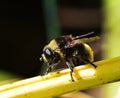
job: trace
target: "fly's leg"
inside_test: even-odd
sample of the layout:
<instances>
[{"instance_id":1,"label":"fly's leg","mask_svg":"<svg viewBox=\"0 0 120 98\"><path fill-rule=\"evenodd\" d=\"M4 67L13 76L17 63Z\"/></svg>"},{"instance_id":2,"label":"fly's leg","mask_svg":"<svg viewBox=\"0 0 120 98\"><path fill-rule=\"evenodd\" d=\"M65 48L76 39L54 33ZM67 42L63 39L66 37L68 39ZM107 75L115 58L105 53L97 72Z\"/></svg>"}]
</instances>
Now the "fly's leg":
<instances>
[{"instance_id":1,"label":"fly's leg","mask_svg":"<svg viewBox=\"0 0 120 98\"><path fill-rule=\"evenodd\" d=\"M47 73L51 72L54 68L54 66L55 66L59 63L54 63L56 64L48 64L48 68L46 72Z\"/></svg>"},{"instance_id":2,"label":"fly's leg","mask_svg":"<svg viewBox=\"0 0 120 98\"><path fill-rule=\"evenodd\" d=\"M95 68L98 67L96 65L91 62L87 62L90 64Z\"/></svg>"},{"instance_id":3,"label":"fly's leg","mask_svg":"<svg viewBox=\"0 0 120 98\"><path fill-rule=\"evenodd\" d=\"M52 69L50 65L47 69L46 74L52 71Z\"/></svg>"},{"instance_id":4,"label":"fly's leg","mask_svg":"<svg viewBox=\"0 0 120 98\"><path fill-rule=\"evenodd\" d=\"M82 60L85 62L92 65L95 69L97 66L88 60Z\"/></svg>"},{"instance_id":5,"label":"fly's leg","mask_svg":"<svg viewBox=\"0 0 120 98\"><path fill-rule=\"evenodd\" d=\"M68 60L66 63L68 67L69 67L71 71L70 72L71 80L74 81L72 73L73 73L74 65L71 61L69 62Z\"/></svg>"}]
</instances>

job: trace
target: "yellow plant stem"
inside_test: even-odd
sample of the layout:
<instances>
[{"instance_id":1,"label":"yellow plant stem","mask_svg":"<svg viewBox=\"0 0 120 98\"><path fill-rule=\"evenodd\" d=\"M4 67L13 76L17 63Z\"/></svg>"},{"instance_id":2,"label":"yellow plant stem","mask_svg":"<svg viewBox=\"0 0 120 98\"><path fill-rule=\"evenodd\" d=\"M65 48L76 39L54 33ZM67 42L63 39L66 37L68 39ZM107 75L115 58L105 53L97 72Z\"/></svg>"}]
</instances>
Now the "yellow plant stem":
<instances>
[{"instance_id":1,"label":"yellow plant stem","mask_svg":"<svg viewBox=\"0 0 120 98\"><path fill-rule=\"evenodd\" d=\"M24 80L19 81L11 84L1 86L0 89L0 98L47 98L56 96L70 92L75 91L86 89L97 86L103 84L120 80L120 57L116 57L116 58L105 60L100 61L93 63L98 66L97 67L96 69L92 66L89 64L79 66L74 68L73 76L75 81L73 83L71 80L70 73L70 69L66 69L58 72L52 72L44 76L39 76Z\"/></svg>"}]
</instances>

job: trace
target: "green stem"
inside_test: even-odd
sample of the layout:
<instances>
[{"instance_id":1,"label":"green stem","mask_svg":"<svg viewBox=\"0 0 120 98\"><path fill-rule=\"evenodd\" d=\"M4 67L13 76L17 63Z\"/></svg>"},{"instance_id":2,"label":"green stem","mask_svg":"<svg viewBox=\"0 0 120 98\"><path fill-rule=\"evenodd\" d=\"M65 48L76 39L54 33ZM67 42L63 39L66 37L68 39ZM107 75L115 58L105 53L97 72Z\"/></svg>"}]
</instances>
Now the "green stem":
<instances>
[{"instance_id":1,"label":"green stem","mask_svg":"<svg viewBox=\"0 0 120 98\"><path fill-rule=\"evenodd\" d=\"M44 76L40 76L24 80L13 83L5 86L5 85L0 87L2 88L0 95L0 98L26 98L26 96L32 98L45 98L57 96L63 94L74 91L78 90L82 90L101 85L112 82L119 81L120 79L120 57L116 57L116 58L99 61L94 63L97 67L96 69L92 66L89 64L83 65L76 67L75 67L74 71L73 76L75 80L73 83L71 80L70 73L70 69L63 70L59 72L53 72L48 74Z\"/></svg>"}]
</instances>

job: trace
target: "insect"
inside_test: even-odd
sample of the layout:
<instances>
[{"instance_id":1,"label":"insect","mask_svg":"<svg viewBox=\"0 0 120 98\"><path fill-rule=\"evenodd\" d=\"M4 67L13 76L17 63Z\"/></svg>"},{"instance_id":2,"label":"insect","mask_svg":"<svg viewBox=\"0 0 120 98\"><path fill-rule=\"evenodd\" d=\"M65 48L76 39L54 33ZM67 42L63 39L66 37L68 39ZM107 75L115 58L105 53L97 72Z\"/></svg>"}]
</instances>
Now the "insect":
<instances>
[{"instance_id":1,"label":"insect","mask_svg":"<svg viewBox=\"0 0 120 98\"><path fill-rule=\"evenodd\" d=\"M66 65L71 69L70 74L72 81L74 81L72 73L73 73L74 66L76 66L80 65L84 63L84 64L88 63L92 65L95 69L96 67L96 65L92 63L94 59L94 57L93 52L91 48L87 43L94 41L100 38L98 36L87 38L87 36L92 34L94 32L92 32L79 36L74 37L71 35L59 36L61 37L56 38L51 41L50 42L50 43L43 48L43 53L40 59L42 61L46 62L48 66L47 73L51 71L54 67L56 65L58 65L58 63L62 62L62 61L66 63Z\"/></svg>"}]
</instances>

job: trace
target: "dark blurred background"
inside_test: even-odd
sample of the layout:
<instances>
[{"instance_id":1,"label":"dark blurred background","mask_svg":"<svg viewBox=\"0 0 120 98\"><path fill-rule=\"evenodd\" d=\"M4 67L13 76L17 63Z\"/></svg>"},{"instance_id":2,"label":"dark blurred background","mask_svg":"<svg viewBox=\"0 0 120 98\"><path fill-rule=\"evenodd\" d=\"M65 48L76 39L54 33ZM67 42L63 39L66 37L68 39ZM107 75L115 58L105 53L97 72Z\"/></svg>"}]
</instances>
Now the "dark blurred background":
<instances>
[{"instance_id":1,"label":"dark blurred background","mask_svg":"<svg viewBox=\"0 0 120 98\"><path fill-rule=\"evenodd\" d=\"M47 42L47 37L49 37L46 32L47 32L46 27L44 12L45 13L43 2L45 1L40 0L24 1L26 0L14 1L10 0L8 1L4 1L1 3L0 24L0 69L3 70L14 73L20 76L25 78L34 76L38 75L41 68L42 64L39 60L40 57L42 52L42 49ZM74 36L87 33L93 31L95 32L95 35L101 35L102 15L102 10L101 12L102 5L101 0L57 0L56 4L57 6L57 13L60 25L59 24L60 31L60 35L69 34L73 34ZM100 60L101 58L101 41L98 41L93 44L91 42L91 45L93 48L95 52L95 60ZM50 2L50 0L47 1Z\"/></svg>"}]
</instances>

